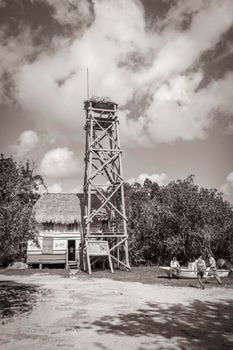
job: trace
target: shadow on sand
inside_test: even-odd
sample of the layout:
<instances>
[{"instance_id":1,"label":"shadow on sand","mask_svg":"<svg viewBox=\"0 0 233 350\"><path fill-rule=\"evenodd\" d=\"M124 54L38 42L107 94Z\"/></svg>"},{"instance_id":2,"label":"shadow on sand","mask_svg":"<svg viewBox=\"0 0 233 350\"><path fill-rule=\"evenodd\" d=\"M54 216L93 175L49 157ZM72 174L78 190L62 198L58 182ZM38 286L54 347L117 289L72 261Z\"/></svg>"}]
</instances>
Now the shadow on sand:
<instances>
[{"instance_id":1,"label":"shadow on sand","mask_svg":"<svg viewBox=\"0 0 233 350\"><path fill-rule=\"evenodd\" d=\"M39 287L25 284L20 284L15 282L9 281L0 281L0 322L3 324L9 321L12 317L27 313L31 311L34 306L36 302L36 298Z\"/></svg>"},{"instance_id":2,"label":"shadow on sand","mask_svg":"<svg viewBox=\"0 0 233 350\"><path fill-rule=\"evenodd\" d=\"M113 334L121 336L129 336L133 337L146 336L154 338L153 341L158 345L156 341L156 336L164 337L169 343L169 350L175 342L179 349L196 349L194 350L209 349L213 350L220 349L233 349L233 300L223 300L220 302L203 302L196 299L192 304L185 306L180 304L169 306L153 303L148 303L144 309L138 309L136 312L127 314L120 314L116 317L103 317L93 324L97 327L97 332L101 334Z\"/></svg>"}]
</instances>

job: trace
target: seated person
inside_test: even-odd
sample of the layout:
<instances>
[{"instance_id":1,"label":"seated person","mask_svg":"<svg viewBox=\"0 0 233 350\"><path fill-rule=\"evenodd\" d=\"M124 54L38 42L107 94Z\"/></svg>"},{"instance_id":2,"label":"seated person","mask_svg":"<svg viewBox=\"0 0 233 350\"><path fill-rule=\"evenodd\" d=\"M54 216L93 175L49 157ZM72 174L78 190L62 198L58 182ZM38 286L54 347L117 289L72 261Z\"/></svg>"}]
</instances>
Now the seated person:
<instances>
[{"instance_id":1,"label":"seated person","mask_svg":"<svg viewBox=\"0 0 233 350\"><path fill-rule=\"evenodd\" d=\"M176 258L177 257L173 257L172 261L170 263L170 280L172 277L173 272L175 275L179 275L180 269L180 265Z\"/></svg>"}]
</instances>

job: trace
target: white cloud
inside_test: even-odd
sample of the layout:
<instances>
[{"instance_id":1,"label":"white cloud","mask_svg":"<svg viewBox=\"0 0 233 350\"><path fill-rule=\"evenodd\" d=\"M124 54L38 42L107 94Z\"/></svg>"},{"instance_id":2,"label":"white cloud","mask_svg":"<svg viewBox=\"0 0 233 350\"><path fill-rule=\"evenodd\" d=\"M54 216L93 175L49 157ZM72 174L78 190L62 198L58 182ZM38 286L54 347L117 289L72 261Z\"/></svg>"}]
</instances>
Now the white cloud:
<instances>
[{"instance_id":1,"label":"white cloud","mask_svg":"<svg viewBox=\"0 0 233 350\"><path fill-rule=\"evenodd\" d=\"M161 86L155 94L153 102L148 110L148 132L152 140L154 139L160 142L171 142L180 139L190 141L196 138L204 138L215 117L219 114L228 114L233 112L233 90L229 88L233 83L233 74L229 74L222 79L211 83L205 88L198 90L198 86L202 78L201 72L197 72L188 76L177 76Z\"/></svg>"},{"instance_id":2,"label":"white cloud","mask_svg":"<svg viewBox=\"0 0 233 350\"><path fill-rule=\"evenodd\" d=\"M199 84L202 79L202 72L198 72L187 75L179 75L168 80L157 89L154 94L152 103L143 116L136 120L128 118L126 113L121 113L122 133L124 141L131 146L146 146L150 147L157 143L168 143L173 142L179 139L187 141L191 141L195 139L202 139L206 137L210 128L219 116L224 117L224 115L228 117L232 117L233 111L233 89L230 87L233 86L233 73L229 73L221 79L212 82L204 88L198 89ZM231 124L227 130L231 133Z\"/></svg>"},{"instance_id":3,"label":"white cloud","mask_svg":"<svg viewBox=\"0 0 233 350\"><path fill-rule=\"evenodd\" d=\"M226 198L231 200L232 202L233 194L233 172L232 172L227 175L225 183L221 186L220 191L224 193L223 194L227 197Z\"/></svg>"},{"instance_id":4,"label":"white cloud","mask_svg":"<svg viewBox=\"0 0 233 350\"><path fill-rule=\"evenodd\" d=\"M187 141L205 137L213 121L213 113L217 110L221 113L233 113L232 102L232 76L228 76L198 91L198 87L203 75L196 67L202 54L215 47L223 35L233 24L232 0L220 1L216 0L188 2L180 0L170 9L164 21L157 19L153 30L148 29L142 5L140 1L112 0L93 1L94 16L92 17L89 1L70 0L66 2L62 1L42 0L54 7L53 17L62 25L70 24L74 26L71 40L58 37L51 42L52 50L44 51L32 62L25 63L25 58L31 50L31 43L28 39L28 48L23 44L19 56L21 60L11 63L17 66L18 71L15 76L16 98L22 107L40 128L53 129L54 134L69 132L69 136L83 137L84 114L82 110L83 101L86 97L86 68L89 67L91 94L109 96L121 105L126 105L125 110L120 113L122 135L124 143L133 146L149 146L159 142L172 142L178 139ZM128 112L129 102L133 103L135 96L143 98L151 97L151 104L147 104L144 113L136 112L133 118ZM182 29L181 25L188 15L192 22L186 29ZM75 23L79 23L79 29L75 29ZM5 55L5 63L9 56ZM14 46L14 53L18 48Z\"/></svg>"},{"instance_id":5,"label":"white cloud","mask_svg":"<svg viewBox=\"0 0 233 350\"><path fill-rule=\"evenodd\" d=\"M186 30L180 30L180 28L174 28L174 10L172 7L166 19L166 26L156 38L159 43L159 47L154 50L156 54L151 67L144 69L137 77L141 83L147 83L151 82L153 85L153 89L157 87L165 80L171 78L175 75L183 73L197 61L203 52L214 47L219 40L222 34L230 28L233 23L232 4L232 0L225 0L220 6L218 0L210 0L206 6L204 1L200 2L197 7L193 4L186 6L183 0L177 2L175 15L187 15L191 12L194 12L190 27Z\"/></svg>"},{"instance_id":6,"label":"white cloud","mask_svg":"<svg viewBox=\"0 0 233 350\"><path fill-rule=\"evenodd\" d=\"M19 157L21 157L32 151L37 145L39 141L39 139L38 135L35 131L31 130L25 130L19 136L17 144L13 145L9 147L13 154Z\"/></svg>"},{"instance_id":7,"label":"white cloud","mask_svg":"<svg viewBox=\"0 0 233 350\"><path fill-rule=\"evenodd\" d=\"M54 13L53 11L53 15L54 19L58 21L61 25L67 25L75 27L82 25L86 25L89 21L91 18L91 4L89 1L85 0L66 0L68 1L60 0L41 0L53 7Z\"/></svg>"},{"instance_id":8,"label":"white cloud","mask_svg":"<svg viewBox=\"0 0 233 350\"><path fill-rule=\"evenodd\" d=\"M61 193L63 189L62 190L62 185L59 183L53 183L52 185L48 186L48 192L51 193Z\"/></svg>"},{"instance_id":9,"label":"white cloud","mask_svg":"<svg viewBox=\"0 0 233 350\"><path fill-rule=\"evenodd\" d=\"M69 191L71 193L83 193L83 185L78 185L76 186Z\"/></svg>"},{"instance_id":10,"label":"white cloud","mask_svg":"<svg viewBox=\"0 0 233 350\"><path fill-rule=\"evenodd\" d=\"M21 105L38 124L45 124L60 129L76 132L83 129L83 102L86 97L86 68L89 67L90 77L90 88L91 94L100 95L108 95L122 105L128 101L132 96L135 84L132 72L125 67L120 67L120 62L126 58L128 53L139 50L147 51L149 48L147 35L145 35L143 13L137 2L122 1L101 1L95 2L95 18L92 24L83 34L72 41L60 40L52 54L42 54L35 62L23 65L16 77L17 97ZM117 26L112 26L113 22L117 22Z\"/></svg>"},{"instance_id":11,"label":"white cloud","mask_svg":"<svg viewBox=\"0 0 233 350\"><path fill-rule=\"evenodd\" d=\"M33 55L40 50L40 46L35 47L33 44L33 36L28 26L22 25L19 28L19 32L17 36L9 36L4 30L8 27L2 26L0 30L0 58L1 62L0 69L0 102L6 103L10 103L11 93L13 94L15 92L9 90L9 86L11 86L14 75L19 71L22 65L27 63L29 58ZM7 86L7 90L5 90L5 86Z\"/></svg>"},{"instance_id":12,"label":"white cloud","mask_svg":"<svg viewBox=\"0 0 233 350\"><path fill-rule=\"evenodd\" d=\"M77 175L80 170L80 163L79 159L75 156L74 152L65 147L62 148L58 148L50 150L46 153L41 161L40 169L42 174L50 178L71 178Z\"/></svg>"},{"instance_id":13,"label":"white cloud","mask_svg":"<svg viewBox=\"0 0 233 350\"><path fill-rule=\"evenodd\" d=\"M233 187L233 172L232 172L230 173L229 173L226 179L227 179L227 181L231 183Z\"/></svg>"},{"instance_id":14,"label":"white cloud","mask_svg":"<svg viewBox=\"0 0 233 350\"><path fill-rule=\"evenodd\" d=\"M128 180L126 181L130 184L134 184L136 182L142 185L143 185L145 180L148 179L152 181L152 182L156 182L157 184L161 186L164 185L167 178L167 174L163 173L159 174L155 174L149 175L145 173L141 173L137 178L131 178Z\"/></svg>"}]
</instances>

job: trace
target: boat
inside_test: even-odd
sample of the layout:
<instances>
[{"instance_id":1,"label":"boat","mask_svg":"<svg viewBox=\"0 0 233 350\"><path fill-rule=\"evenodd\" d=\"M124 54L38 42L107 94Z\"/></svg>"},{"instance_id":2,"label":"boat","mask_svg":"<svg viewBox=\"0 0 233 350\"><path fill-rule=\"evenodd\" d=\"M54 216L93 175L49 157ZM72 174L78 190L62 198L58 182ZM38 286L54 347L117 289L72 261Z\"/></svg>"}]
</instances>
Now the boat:
<instances>
[{"instance_id":1,"label":"boat","mask_svg":"<svg viewBox=\"0 0 233 350\"><path fill-rule=\"evenodd\" d=\"M197 271L195 271L194 267L194 263L190 263L188 267L181 267L179 273L174 272L172 273L172 277L190 279L196 279L197 277ZM222 269L217 269L218 276L221 278L223 278L228 277L230 270ZM170 277L170 267L161 266L160 269L166 273L168 277L169 275ZM204 273L204 278L208 278L206 279L213 277L212 273L211 275L210 272L210 268L207 268L206 271L205 275Z\"/></svg>"}]
</instances>

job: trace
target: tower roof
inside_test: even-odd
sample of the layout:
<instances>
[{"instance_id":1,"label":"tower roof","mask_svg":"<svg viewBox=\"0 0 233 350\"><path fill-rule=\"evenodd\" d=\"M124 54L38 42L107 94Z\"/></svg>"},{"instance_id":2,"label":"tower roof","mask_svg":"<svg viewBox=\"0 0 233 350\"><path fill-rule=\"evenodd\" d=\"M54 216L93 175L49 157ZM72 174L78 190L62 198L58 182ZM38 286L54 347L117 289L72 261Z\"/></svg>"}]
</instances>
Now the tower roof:
<instances>
[{"instance_id":1,"label":"tower roof","mask_svg":"<svg viewBox=\"0 0 233 350\"><path fill-rule=\"evenodd\" d=\"M107 97L104 97L94 96L88 100L84 101L84 108L87 109L91 107L94 109L103 109L110 110L114 111L118 105L118 104L112 101Z\"/></svg>"}]
</instances>

